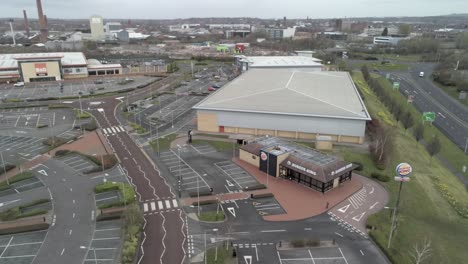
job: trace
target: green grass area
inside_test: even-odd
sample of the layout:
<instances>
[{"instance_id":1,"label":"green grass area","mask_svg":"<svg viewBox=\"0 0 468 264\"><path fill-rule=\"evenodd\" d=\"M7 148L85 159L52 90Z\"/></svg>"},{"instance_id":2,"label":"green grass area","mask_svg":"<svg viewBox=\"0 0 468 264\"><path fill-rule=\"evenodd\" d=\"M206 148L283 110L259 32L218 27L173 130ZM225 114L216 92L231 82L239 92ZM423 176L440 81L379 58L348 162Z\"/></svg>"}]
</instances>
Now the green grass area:
<instances>
[{"instance_id":1,"label":"green grass area","mask_svg":"<svg viewBox=\"0 0 468 264\"><path fill-rule=\"evenodd\" d=\"M365 176L370 177L372 173L376 173L381 172L375 165L368 150L356 150L355 148L344 146L334 146L334 154L341 156L345 160L349 162L359 162L363 165L362 171L358 171L357 173Z\"/></svg>"},{"instance_id":2,"label":"green grass area","mask_svg":"<svg viewBox=\"0 0 468 264\"><path fill-rule=\"evenodd\" d=\"M35 209L28 212L23 212L23 210L33 206L34 206L51 202L50 201L49 199L40 199L34 201L30 203L19 206L14 207L0 213L0 220L5 221L11 221L16 220L22 218L38 215L41 215L47 213L47 210L39 209Z\"/></svg>"},{"instance_id":3,"label":"green grass area","mask_svg":"<svg viewBox=\"0 0 468 264\"><path fill-rule=\"evenodd\" d=\"M233 248L231 247L227 247L220 245L217 250L217 260L215 260L216 252L216 248L211 248L207 250L206 259L207 257L207 264L228 264L237 263L236 258L232 256L233 252Z\"/></svg>"},{"instance_id":4,"label":"green grass area","mask_svg":"<svg viewBox=\"0 0 468 264\"><path fill-rule=\"evenodd\" d=\"M404 184L400 206L400 223L395 235L391 249L387 249L387 242L391 220L389 210L384 210L368 218L368 225L374 226L376 230L371 231L371 235L394 263L405 264L413 263L409 254L414 245L421 242L426 238L432 241L432 253L430 259L425 263L464 263L468 256L465 244L468 233L468 219L461 217L443 195L436 185L439 181L445 184L461 207L468 208L468 193L458 179L435 158L430 157L422 144L417 143L409 132L405 132L401 125L397 126L393 152L390 156L390 165L388 169L382 172L388 175L394 175L394 167L401 162L408 162L414 167L410 182ZM373 117L385 122L378 113L383 111L394 124L398 124L363 81L361 73L354 73L353 77L359 88L364 94L366 106ZM370 163L370 157L363 154L357 154L345 149L343 156L347 159L359 159L364 165L365 174L375 170ZM392 181L382 184L389 190L391 198L389 205L394 207L399 183ZM439 135L445 152L458 152L450 146L445 146L450 144L454 147L443 135ZM434 127L426 126L426 138L432 137L432 134L438 132ZM391 85L388 82L389 90ZM389 82L384 79L381 81Z\"/></svg>"},{"instance_id":5,"label":"green grass area","mask_svg":"<svg viewBox=\"0 0 468 264\"><path fill-rule=\"evenodd\" d=\"M130 122L130 126L139 134L142 134L146 132L146 129L136 123Z\"/></svg>"},{"instance_id":6,"label":"green grass area","mask_svg":"<svg viewBox=\"0 0 468 264\"><path fill-rule=\"evenodd\" d=\"M18 98L8 98L3 100L5 101L3 102L10 103L14 103L23 102L23 100Z\"/></svg>"},{"instance_id":7,"label":"green grass area","mask_svg":"<svg viewBox=\"0 0 468 264\"><path fill-rule=\"evenodd\" d=\"M84 111L82 112L79 110L75 110L75 115L77 119L81 119L90 118L91 116L90 114Z\"/></svg>"},{"instance_id":8,"label":"green grass area","mask_svg":"<svg viewBox=\"0 0 468 264\"><path fill-rule=\"evenodd\" d=\"M235 146L235 144L231 142L217 141L212 140L208 140L194 139L192 142L192 144L206 144L210 145L216 149L218 151L232 151Z\"/></svg>"},{"instance_id":9,"label":"green grass area","mask_svg":"<svg viewBox=\"0 0 468 264\"><path fill-rule=\"evenodd\" d=\"M159 138L159 140L154 140L150 142L150 144L153 149L153 150L157 151L158 147L157 147L159 142L159 150L162 151L170 149L170 143L176 139L176 134L170 134L163 137Z\"/></svg>"},{"instance_id":10,"label":"green grass area","mask_svg":"<svg viewBox=\"0 0 468 264\"><path fill-rule=\"evenodd\" d=\"M468 106L468 99L462 100L459 99L459 93L456 86L446 86L434 81L432 82L444 91L453 98L465 105Z\"/></svg>"},{"instance_id":11,"label":"green grass area","mask_svg":"<svg viewBox=\"0 0 468 264\"><path fill-rule=\"evenodd\" d=\"M143 221L142 217L142 213L139 206L137 204L133 204L128 206L126 211L122 214L123 224L123 244L121 252L121 264L132 264L136 262L135 259L137 255L139 242L142 230L142 225Z\"/></svg>"},{"instance_id":12,"label":"green grass area","mask_svg":"<svg viewBox=\"0 0 468 264\"><path fill-rule=\"evenodd\" d=\"M199 220L209 222L215 222L224 220L225 216L224 212L221 209L217 214L216 211L213 211L200 213Z\"/></svg>"},{"instance_id":13,"label":"green grass area","mask_svg":"<svg viewBox=\"0 0 468 264\"><path fill-rule=\"evenodd\" d=\"M99 209L101 209L113 207L119 207L119 206L132 204L135 200L135 192L133 188L130 184L121 182L105 182L107 183L102 183L95 186L94 191L96 193L109 192L107 191L118 190L120 193L122 198L121 201L106 203L99 206Z\"/></svg>"},{"instance_id":14,"label":"green grass area","mask_svg":"<svg viewBox=\"0 0 468 264\"><path fill-rule=\"evenodd\" d=\"M8 178L8 181L10 185L8 185L6 180L0 183L0 190L2 190L9 189L11 184L17 182L24 180L29 179L34 177L33 173L29 171L25 171L23 172L18 174L10 178Z\"/></svg>"},{"instance_id":15,"label":"green grass area","mask_svg":"<svg viewBox=\"0 0 468 264\"><path fill-rule=\"evenodd\" d=\"M212 134L200 133L196 133L195 136L213 137L218 138L229 138L229 136L228 135L216 134Z\"/></svg>"},{"instance_id":16,"label":"green grass area","mask_svg":"<svg viewBox=\"0 0 468 264\"><path fill-rule=\"evenodd\" d=\"M408 70L409 66L405 64L393 63L389 63L383 64L380 62L373 62L371 63L363 63L355 64L352 66L356 69L360 69L363 65L367 65L370 70L375 69L383 71L403 71Z\"/></svg>"}]
</instances>

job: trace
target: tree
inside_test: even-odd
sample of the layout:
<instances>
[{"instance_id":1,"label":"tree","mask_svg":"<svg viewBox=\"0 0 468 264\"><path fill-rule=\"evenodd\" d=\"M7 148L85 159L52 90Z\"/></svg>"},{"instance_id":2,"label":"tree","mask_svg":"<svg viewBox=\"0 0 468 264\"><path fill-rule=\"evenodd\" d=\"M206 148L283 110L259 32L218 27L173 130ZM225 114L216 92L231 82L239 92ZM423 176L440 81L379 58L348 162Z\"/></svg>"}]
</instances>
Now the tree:
<instances>
[{"instance_id":1,"label":"tree","mask_svg":"<svg viewBox=\"0 0 468 264\"><path fill-rule=\"evenodd\" d=\"M428 240L426 237L422 243L423 244L415 244L412 249L414 250L409 253L414 262L414 264L420 264L422 263L430 257L432 250L431 244L431 240Z\"/></svg>"},{"instance_id":2,"label":"tree","mask_svg":"<svg viewBox=\"0 0 468 264\"><path fill-rule=\"evenodd\" d=\"M366 64L365 64L361 67L361 71L365 80L368 81L370 79L370 75L369 70Z\"/></svg>"},{"instance_id":3,"label":"tree","mask_svg":"<svg viewBox=\"0 0 468 264\"><path fill-rule=\"evenodd\" d=\"M414 125L414 119L412 117L411 113L409 111L405 111L402 117L401 121L405 130L406 130Z\"/></svg>"},{"instance_id":4,"label":"tree","mask_svg":"<svg viewBox=\"0 0 468 264\"><path fill-rule=\"evenodd\" d=\"M403 35L408 36L411 32L411 25L407 24L400 24L399 29L399 33Z\"/></svg>"},{"instance_id":5,"label":"tree","mask_svg":"<svg viewBox=\"0 0 468 264\"><path fill-rule=\"evenodd\" d=\"M461 33L458 35L457 36L455 41L457 49L468 49L468 33L464 32L466 33Z\"/></svg>"},{"instance_id":6,"label":"tree","mask_svg":"<svg viewBox=\"0 0 468 264\"><path fill-rule=\"evenodd\" d=\"M431 141L427 144L426 148L431 157L432 157L438 153L439 153L441 148L441 144L439 138L436 136L434 136Z\"/></svg>"},{"instance_id":7,"label":"tree","mask_svg":"<svg viewBox=\"0 0 468 264\"><path fill-rule=\"evenodd\" d=\"M423 137L424 133L424 128L422 124L417 125L414 129L413 134L414 132L414 136L418 143Z\"/></svg>"},{"instance_id":8,"label":"tree","mask_svg":"<svg viewBox=\"0 0 468 264\"><path fill-rule=\"evenodd\" d=\"M385 27L381 35L384 36L388 36L388 29L389 28Z\"/></svg>"}]
</instances>

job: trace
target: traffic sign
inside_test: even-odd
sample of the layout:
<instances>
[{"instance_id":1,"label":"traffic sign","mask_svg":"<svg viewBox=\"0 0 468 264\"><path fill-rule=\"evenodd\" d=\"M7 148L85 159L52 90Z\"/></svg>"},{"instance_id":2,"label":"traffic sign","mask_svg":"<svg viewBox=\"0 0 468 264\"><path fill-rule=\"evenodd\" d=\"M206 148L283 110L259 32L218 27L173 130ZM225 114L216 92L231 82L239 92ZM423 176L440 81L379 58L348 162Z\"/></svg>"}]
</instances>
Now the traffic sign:
<instances>
[{"instance_id":1,"label":"traffic sign","mask_svg":"<svg viewBox=\"0 0 468 264\"><path fill-rule=\"evenodd\" d=\"M409 182L410 180L410 178L409 177L405 177L395 176L394 180L396 181L403 182Z\"/></svg>"},{"instance_id":2,"label":"traffic sign","mask_svg":"<svg viewBox=\"0 0 468 264\"><path fill-rule=\"evenodd\" d=\"M398 82L393 82L393 89L399 89L400 87L400 83Z\"/></svg>"},{"instance_id":3,"label":"traffic sign","mask_svg":"<svg viewBox=\"0 0 468 264\"><path fill-rule=\"evenodd\" d=\"M436 115L435 112L423 112L423 121L434 122L435 120Z\"/></svg>"},{"instance_id":4,"label":"traffic sign","mask_svg":"<svg viewBox=\"0 0 468 264\"><path fill-rule=\"evenodd\" d=\"M406 163L401 163L397 165L396 170L397 174L401 177L408 177L412 172L412 168L410 164Z\"/></svg>"}]
</instances>

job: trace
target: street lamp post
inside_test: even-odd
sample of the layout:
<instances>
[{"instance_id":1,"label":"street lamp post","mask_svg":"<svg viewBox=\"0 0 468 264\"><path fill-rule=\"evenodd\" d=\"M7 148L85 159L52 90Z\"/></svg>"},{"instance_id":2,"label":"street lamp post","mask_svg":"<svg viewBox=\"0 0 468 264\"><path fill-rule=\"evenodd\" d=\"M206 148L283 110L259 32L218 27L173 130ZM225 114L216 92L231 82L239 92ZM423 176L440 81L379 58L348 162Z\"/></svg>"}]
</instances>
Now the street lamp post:
<instances>
[{"instance_id":1,"label":"street lamp post","mask_svg":"<svg viewBox=\"0 0 468 264\"><path fill-rule=\"evenodd\" d=\"M7 174L6 173L6 169L4 160L3 156L3 152L0 152L1 159L3 167L3 170L6 178L7 184L8 186L9 184L9 179Z\"/></svg>"}]
</instances>

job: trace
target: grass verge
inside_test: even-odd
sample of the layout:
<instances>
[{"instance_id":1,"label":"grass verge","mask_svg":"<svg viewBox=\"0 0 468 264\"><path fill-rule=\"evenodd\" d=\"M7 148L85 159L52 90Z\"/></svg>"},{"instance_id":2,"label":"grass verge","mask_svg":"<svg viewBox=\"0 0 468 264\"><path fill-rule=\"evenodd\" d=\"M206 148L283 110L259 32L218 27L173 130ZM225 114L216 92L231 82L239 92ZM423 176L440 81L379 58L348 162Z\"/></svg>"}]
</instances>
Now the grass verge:
<instances>
[{"instance_id":1,"label":"grass verge","mask_svg":"<svg viewBox=\"0 0 468 264\"><path fill-rule=\"evenodd\" d=\"M389 210L384 210L369 217L367 224L376 228L369 233L394 263L408 264L413 262L409 254L415 245L422 242L426 238L432 241L432 253L427 263L463 263L468 257L468 253L465 249L464 243L468 234L468 219L462 218L439 190L436 183L443 182L462 208L468 208L468 194L457 178L436 159L429 156L424 146L416 142L410 132L405 132L403 128L396 122L383 105L363 81L361 73L354 73L353 77L359 88L364 95L366 105L373 117L385 122L378 113L383 112L397 127L394 150L390 157L390 164L395 165L401 162L408 162L412 165L414 170L411 176L411 182L405 183L402 192L400 207L400 221L390 249L387 249L387 242L391 220ZM398 188L398 182L390 181L382 184L389 190L391 198L389 206L394 206ZM343 155L353 159L357 159L364 164L368 164L370 158L362 154L346 153L346 150ZM432 127L426 127L426 134L431 135L439 131ZM389 175L394 175L393 166L389 166L388 170L381 172ZM370 165L364 167L364 171L369 174L374 168ZM442 142L443 135L439 135Z\"/></svg>"},{"instance_id":2,"label":"grass verge","mask_svg":"<svg viewBox=\"0 0 468 264\"><path fill-rule=\"evenodd\" d=\"M84 111L82 112L79 110L75 110L75 113L76 119L81 119L90 118L91 116L90 114Z\"/></svg>"},{"instance_id":3,"label":"grass verge","mask_svg":"<svg viewBox=\"0 0 468 264\"><path fill-rule=\"evenodd\" d=\"M214 222L221 221L225 219L225 215L223 211L221 209L217 214L216 211L204 212L200 214L199 219L199 220L209 222Z\"/></svg>"},{"instance_id":4,"label":"grass verge","mask_svg":"<svg viewBox=\"0 0 468 264\"><path fill-rule=\"evenodd\" d=\"M159 145L159 150L161 151L168 150L170 147L170 143L176 139L176 134L170 134L163 137L159 138L159 140L154 140L150 142L150 144L153 149L153 150L157 151L158 147L158 143Z\"/></svg>"},{"instance_id":5,"label":"grass verge","mask_svg":"<svg viewBox=\"0 0 468 264\"><path fill-rule=\"evenodd\" d=\"M115 207L119 207L119 206L132 204L135 200L135 192L133 188L130 184L121 182L105 182L107 183L102 183L95 186L94 191L96 193L109 192L107 191L117 190L119 191L122 198L124 198L119 201L113 202L103 204L99 206L99 210L100 209Z\"/></svg>"},{"instance_id":6,"label":"grass verge","mask_svg":"<svg viewBox=\"0 0 468 264\"><path fill-rule=\"evenodd\" d=\"M220 141L210 140L194 139L192 142L192 144L206 144L210 145L216 149L216 150L221 152L224 151L232 151L235 146L236 145L231 142Z\"/></svg>"},{"instance_id":7,"label":"grass verge","mask_svg":"<svg viewBox=\"0 0 468 264\"><path fill-rule=\"evenodd\" d=\"M24 171L24 172L17 174L14 176L10 178L8 178L8 181L10 185L7 184L6 180L0 183L0 190L3 190L11 188L11 184L24 180L29 179L34 177L33 173L29 171Z\"/></svg>"},{"instance_id":8,"label":"grass verge","mask_svg":"<svg viewBox=\"0 0 468 264\"><path fill-rule=\"evenodd\" d=\"M23 211L29 207L30 207L46 203L48 203L51 201L48 199L40 199L34 201L30 203L19 206L14 207L0 213L0 220L5 221L11 221L23 218L47 213L47 210L41 209L37 209L26 212Z\"/></svg>"},{"instance_id":9,"label":"grass verge","mask_svg":"<svg viewBox=\"0 0 468 264\"><path fill-rule=\"evenodd\" d=\"M146 129L139 125L135 123L131 122L130 121L130 125L138 134L142 134L146 132Z\"/></svg>"}]
</instances>

